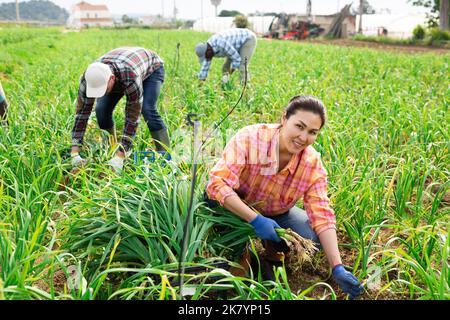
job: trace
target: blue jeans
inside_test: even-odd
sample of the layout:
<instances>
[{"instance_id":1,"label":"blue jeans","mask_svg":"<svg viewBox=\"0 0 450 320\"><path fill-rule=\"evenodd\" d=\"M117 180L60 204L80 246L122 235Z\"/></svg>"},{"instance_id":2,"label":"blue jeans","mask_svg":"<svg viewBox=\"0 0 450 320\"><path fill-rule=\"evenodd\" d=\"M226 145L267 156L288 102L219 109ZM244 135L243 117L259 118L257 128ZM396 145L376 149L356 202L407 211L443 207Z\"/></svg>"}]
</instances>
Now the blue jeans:
<instances>
[{"instance_id":1,"label":"blue jeans","mask_svg":"<svg viewBox=\"0 0 450 320\"><path fill-rule=\"evenodd\" d=\"M318 248L322 248L321 247L320 241L317 235L312 228L309 221L306 211L295 206L287 212L283 214L277 216L269 217L275 221L283 228L289 228L291 229L304 238L312 240ZM203 200L209 208L216 208L220 206L218 201L209 199L206 190L203 194ZM274 243L275 248L277 248L276 244Z\"/></svg>"},{"instance_id":2,"label":"blue jeans","mask_svg":"<svg viewBox=\"0 0 450 320\"><path fill-rule=\"evenodd\" d=\"M161 86L164 81L165 72L163 65L157 69L148 77L143 82L143 103L141 112L145 120L150 131L157 131L166 128L166 127L157 109L157 102L160 92ZM113 114L115 108L119 101L124 95L123 91L113 90L112 92L98 99L95 111L98 123L100 128L106 130L114 127Z\"/></svg>"},{"instance_id":3,"label":"blue jeans","mask_svg":"<svg viewBox=\"0 0 450 320\"><path fill-rule=\"evenodd\" d=\"M309 221L306 211L297 207L293 207L286 213L272 217L268 217L275 221L283 228L290 228L304 238L314 241L315 245L320 248L320 241L317 235L312 228Z\"/></svg>"}]
</instances>

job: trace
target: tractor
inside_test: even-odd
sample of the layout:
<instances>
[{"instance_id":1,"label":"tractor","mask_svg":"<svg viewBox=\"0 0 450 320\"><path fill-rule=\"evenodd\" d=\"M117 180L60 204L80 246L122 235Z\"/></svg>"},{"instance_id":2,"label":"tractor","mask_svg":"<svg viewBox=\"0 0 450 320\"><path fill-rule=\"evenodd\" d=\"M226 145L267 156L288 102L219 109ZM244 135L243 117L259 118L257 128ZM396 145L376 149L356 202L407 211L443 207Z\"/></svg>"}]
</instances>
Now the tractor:
<instances>
[{"instance_id":1,"label":"tractor","mask_svg":"<svg viewBox=\"0 0 450 320\"><path fill-rule=\"evenodd\" d=\"M294 40L298 40L305 39L318 36L325 30L318 25L319 24L314 24L308 21L302 20L295 14L290 14L282 13L275 16L272 21L269 27L269 32L263 37L273 39Z\"/></svg>"}]
</instances>

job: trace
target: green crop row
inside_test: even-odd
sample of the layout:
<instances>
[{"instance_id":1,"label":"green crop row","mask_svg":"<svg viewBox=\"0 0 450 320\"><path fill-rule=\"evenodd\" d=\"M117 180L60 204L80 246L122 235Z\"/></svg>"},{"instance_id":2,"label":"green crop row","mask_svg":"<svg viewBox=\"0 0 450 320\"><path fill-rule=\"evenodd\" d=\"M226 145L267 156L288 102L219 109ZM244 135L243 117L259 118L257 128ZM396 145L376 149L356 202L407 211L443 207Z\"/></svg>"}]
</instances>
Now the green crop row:
<instances>
[{"instance_id":1,"label":"green crop row","mask_svg":"<svg viewBox=\"0 0 450 320\"><path fill-rule=\"evenodd\" d=\"M0 29L0 78L11 105L9 112L10 127L0 127L0 299L171 299L180 294L175 279L188 202L191 164L187 161L174 162L164 167L155 165L150 172L135 171L130 160L122 177L109 172L102 179L109 150L92 115L83 153L90 161L88 167L76 175L71 174L68 158L79 78L88 64L112 48L129 45L146 47L157 52L165 60L166 77L158 106L170 132L175 153L188 150L191 130L184 119L189 111L200 114L203 127L208 129L223 118L238 99L242 88L235 77L230 91L220 87L220 61L214 60L208 81L201 88L195 80L199 67L192 47L209 34L189 31L127 30L88 30L64 33L57 29ZM260 40L249 68L252 76L242 101L216 134L214 143L220 144L241 127L254 123L278 121L284 106L293 95L311 94L322 100L327 108L328 121L314 146L321 154L329 176L329 195L337 217L339 243L344 262L365 285L364 299L449 299L449 184L450 162L449 69L450 55L406 54L294 42ZM222 260L232 264L233 255L253 234L252 229L225 211L213 212L200 201L212 162L204 162L199 168L186 262L189 266L204 266L204 273L186 276L186 285L194 290L193 298L290 299L334 299L344 297L331 280L323 253L318 253L311 267L294 276L286 267L277 268L275 281L263 280L258 272L249 278L234 277L228 271L213 266ZM134 150L148 150L153 147L150 135L143 121L134 142ZM68 266L75 266L87 283L75 287L60 279L69 276ZM124 102L120 102L114 115L118 128L122 128Z\"/></svg>"}]
</instances>

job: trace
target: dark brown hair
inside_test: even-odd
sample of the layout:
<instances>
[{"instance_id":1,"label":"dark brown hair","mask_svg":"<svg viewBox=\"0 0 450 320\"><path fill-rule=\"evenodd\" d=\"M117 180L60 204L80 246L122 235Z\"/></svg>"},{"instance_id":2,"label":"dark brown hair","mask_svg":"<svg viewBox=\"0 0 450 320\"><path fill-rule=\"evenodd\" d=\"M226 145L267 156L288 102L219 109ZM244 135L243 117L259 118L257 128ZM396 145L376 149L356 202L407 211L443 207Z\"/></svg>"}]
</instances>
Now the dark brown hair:
<instances>
[{"instance_id":1,"label":"dark brown hair","mask_svg":"<svg viewBox=\"0 0 450 320\"><path fill-rule=\"evenodd\" d=\"M299 95L293 97L289 102L285 109L286 115L286 119L288 119L299 110L309 111L320 116L322 123L321 128L323 127L326 121L326 110L322 102L318 99L314 97L310 96L303 96Z\"/></svg>"}]
</instances>

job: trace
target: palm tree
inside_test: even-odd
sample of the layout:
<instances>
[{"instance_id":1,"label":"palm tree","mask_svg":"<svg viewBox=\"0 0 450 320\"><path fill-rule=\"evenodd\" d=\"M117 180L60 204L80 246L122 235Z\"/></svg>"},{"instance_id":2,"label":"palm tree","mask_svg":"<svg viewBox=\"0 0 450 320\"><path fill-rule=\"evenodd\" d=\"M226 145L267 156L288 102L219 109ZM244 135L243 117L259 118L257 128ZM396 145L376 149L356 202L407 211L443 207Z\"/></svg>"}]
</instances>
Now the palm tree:
<instances>
[{"instance_id":1,"label":"palm tree","mask_svg":"<svg viewBox=\"0 0 450 320\"><path fill-rule=\"evenodd\" d=\"M215 5L215 16L217 16L217 7L221 4L221 0L211 0L211 3L214 7Z\"/></svg>"}]
</instances>

